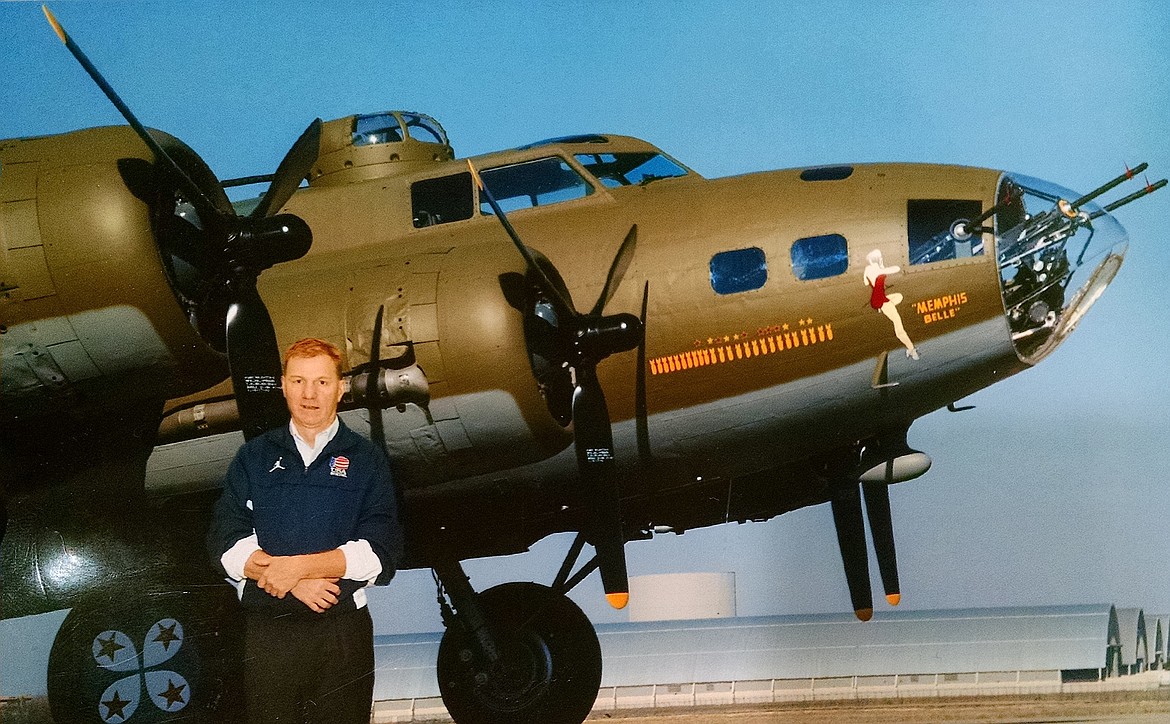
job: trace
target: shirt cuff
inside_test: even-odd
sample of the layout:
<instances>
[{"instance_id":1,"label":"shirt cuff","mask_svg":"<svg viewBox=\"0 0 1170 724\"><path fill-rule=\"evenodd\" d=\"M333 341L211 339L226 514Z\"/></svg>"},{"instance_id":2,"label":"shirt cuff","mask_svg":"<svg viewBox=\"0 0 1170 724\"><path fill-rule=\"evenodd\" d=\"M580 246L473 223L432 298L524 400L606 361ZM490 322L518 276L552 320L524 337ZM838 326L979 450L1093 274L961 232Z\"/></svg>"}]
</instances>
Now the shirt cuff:
<instances>
[{"instance_id":1,"label":"shirt cuff","mask_svg":"<svg viewBox=\"0 0 1170 724\"><path fill-rule=\"evenodd\" d=\"M220 561L226 573L236 581L242 581L246 578L244 570L248 560L254 552L261 549L258 543L258 536L253 531L253 534L240 540L225 552L221 557Z\"/></svg>"},{"instance_id":2,"label":"shirt cuff","mask_svg":"<svg viewBox=\"0 0 1170 724\"><path fill-rule=\"evenodd\" d=\"M382 573L382 563L366 540L361 539L354 541L350 541L338 547L345 555L346 567L344 578L357 581L365 581L371 583Z\"/></svg>"}]
</instances>

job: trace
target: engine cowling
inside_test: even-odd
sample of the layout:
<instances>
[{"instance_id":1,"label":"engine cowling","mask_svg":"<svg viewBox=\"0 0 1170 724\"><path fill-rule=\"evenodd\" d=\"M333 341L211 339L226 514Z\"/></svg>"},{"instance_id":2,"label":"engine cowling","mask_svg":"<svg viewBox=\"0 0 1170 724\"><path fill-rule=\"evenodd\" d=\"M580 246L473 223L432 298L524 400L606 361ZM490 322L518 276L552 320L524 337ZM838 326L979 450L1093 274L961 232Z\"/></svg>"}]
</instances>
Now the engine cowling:
<instances>
[{"instance_id":1,"label":"engine cowling","mask_svg":"<svg viewBox=\"0 0 1170 724\"><path fill-rule=\"evenodd\" d=\"M79 420L108 408L176 397L213 385L227 376L227 361L200 337L175 291L158 246L150 202L158 202L150 153L129 127L105 127L58 135L0 142L0 425L66 413ZM174 138L153 131L169 145L187 148ZM202 166L190 149L187 156Z\"/></svg>"},{"instance_id":2,"label":"engine cowling","mask_svg":"<svg viewBox=\"0 0 1170 724\"><path fill-rule=\"evenodd\" d=\"M571 445L572 434L552 417L531 370L525 339L522 306L524 260L506 240L497 240L384 258L369 257L364 265L328 267L311 262L283 264L261 280L282 346L307 335L328 338L346 349L348 369L356 371L368 368L379 307L383 318L378 358L384 367L417 368L417 382L410 385L412 395L425 388L427 398L422 404L408 397L381 400L384 434L392 458L408 472L411 484L427 484L510 468L548 458ZM321 289L347 290L344 302L322 304ZM369 407L364 389L357 389L348 407ZM369 387L367 380L354 388Z\"/></svg>"}]
</instances>

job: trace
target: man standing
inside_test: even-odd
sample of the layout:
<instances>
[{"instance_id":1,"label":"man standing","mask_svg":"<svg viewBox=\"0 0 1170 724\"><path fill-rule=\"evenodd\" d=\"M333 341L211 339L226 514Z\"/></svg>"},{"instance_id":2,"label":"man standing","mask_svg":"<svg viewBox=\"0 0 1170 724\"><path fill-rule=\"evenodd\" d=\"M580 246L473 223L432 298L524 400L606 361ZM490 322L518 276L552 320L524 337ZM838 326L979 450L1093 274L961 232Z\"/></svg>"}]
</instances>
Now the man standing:
<instances>
[{"instance_id":1,"label":"man standing","mask_svg":"<svg viewBox=\"0 0 1170 724\"><path fill-rule=\"evenodd\" d=\"M267 432L245 443L230 466L208 536L209 550L236 586L246 613L245 674L250 724L277 722L284 724L369 724L374 678L372 623L366 604L365 586L388 584L402 554L402 539L388 463L378 448L340 423L336 408L345 390L340 376L341 356L336 346L319 339L303 339L285 353L282 388L291 416L290 424Z\"/></svg>"}]
</instances>

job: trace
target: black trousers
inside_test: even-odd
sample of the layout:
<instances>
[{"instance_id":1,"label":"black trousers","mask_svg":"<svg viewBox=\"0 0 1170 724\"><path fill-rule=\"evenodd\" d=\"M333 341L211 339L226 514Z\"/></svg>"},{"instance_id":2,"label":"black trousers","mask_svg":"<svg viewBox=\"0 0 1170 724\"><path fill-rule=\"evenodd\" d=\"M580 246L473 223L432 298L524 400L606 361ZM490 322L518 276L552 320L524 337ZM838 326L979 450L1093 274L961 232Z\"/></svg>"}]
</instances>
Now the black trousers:
<instances>
[{"instance_id":1,"label":"black trousers","mask_svg":"<svg viewBox=\"0 0 1170 724\"><path fill-rule=\"evenodd\" d=\"M374 677L374 664L371 617L366 607L355 611L328 615L274 617L255 613L248 613L245 640L245 668L248 720L250 724L370 724Z\"/></svg>"}]
</instances>

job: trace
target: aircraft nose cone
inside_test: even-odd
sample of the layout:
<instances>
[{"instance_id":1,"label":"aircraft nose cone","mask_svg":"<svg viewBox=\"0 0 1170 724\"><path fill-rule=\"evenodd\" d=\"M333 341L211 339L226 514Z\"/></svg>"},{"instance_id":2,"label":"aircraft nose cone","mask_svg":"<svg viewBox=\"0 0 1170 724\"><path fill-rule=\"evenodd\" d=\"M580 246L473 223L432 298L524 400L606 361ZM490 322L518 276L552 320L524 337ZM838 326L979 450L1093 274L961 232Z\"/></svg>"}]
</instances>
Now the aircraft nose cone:
<instances>
[{"instance_id":1,"label":"aircraft nose cone","mask_svg":"<svg viewBox=\"0 0 1170 724\"><path fill-rule=\"evenodd\" d=\"M1013 174L1006 180L1018 205L1003 217L1019 221L1008 229L997 229L996 245L1005 310L1017 354L1027 363L1035 364L1052 352L1069 335L1111 282L1122 264L1128 245L1127 233L1115 218L1093 203L1074 206L1068 199L1080 199L1081 195L1046 181Z\"/></svg>"}]
</instances>

